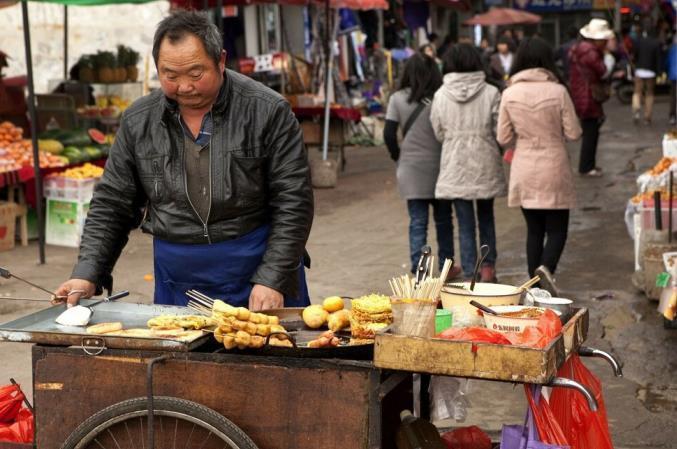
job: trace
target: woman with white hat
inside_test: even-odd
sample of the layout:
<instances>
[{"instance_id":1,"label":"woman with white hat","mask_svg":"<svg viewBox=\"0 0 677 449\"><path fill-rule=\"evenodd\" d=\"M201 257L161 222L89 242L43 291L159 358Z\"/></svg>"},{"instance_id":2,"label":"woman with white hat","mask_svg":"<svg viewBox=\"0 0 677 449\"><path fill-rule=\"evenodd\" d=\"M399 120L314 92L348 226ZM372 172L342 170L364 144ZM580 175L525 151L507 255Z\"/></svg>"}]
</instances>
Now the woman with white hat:
<instances>
[{"instance_id":1,"label":"woman with white hat","mask_svg":"<svg viewBox=\"0 0 677 449\"><path fill-rule=\"evenodd\" d=\"M615 35L606 20L600 19L593 19L580 30L582 40L571 48L569 53L570 69L570 92L578 115L580 119L583 133L579 166L579 173L584 176L597 177L602 175L601 169L596 166L596 155L600 128L604 120L604 114L602 103L609 98L608 84L604 79L607 70L604 61L604 51L607 41Z\"/></svg>"}]
</instances>

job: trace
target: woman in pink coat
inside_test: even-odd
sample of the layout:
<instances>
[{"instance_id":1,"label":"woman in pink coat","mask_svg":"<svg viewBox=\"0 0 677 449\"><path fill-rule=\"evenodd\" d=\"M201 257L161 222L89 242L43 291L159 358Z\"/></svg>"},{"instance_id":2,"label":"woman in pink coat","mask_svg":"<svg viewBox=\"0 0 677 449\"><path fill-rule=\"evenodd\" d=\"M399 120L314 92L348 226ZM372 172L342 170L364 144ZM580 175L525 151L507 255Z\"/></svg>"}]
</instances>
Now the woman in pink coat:
<instances>
[{"instance_id":1,"label":"woman in pink coat","mask_svg":"<svg viewBox=\"0 0 677 449\"><path fill-rule=\"evenodd\" d=\"M581 129L572 100L556 69L552 50L544 40L536 37L526 39L521 43L512 68L509 86L503 93L498 118L497 141L505 147L515 144L515 152L509 180L509 207L521 207L527 226L527 255L529 275L539 274L542 279L541 286L556 293L552 276L555 271L566 242L570 210L575 206L575 191L571 166L565 144L566 140L578 140L581 135Z\"/></svg>"}]
</instances>

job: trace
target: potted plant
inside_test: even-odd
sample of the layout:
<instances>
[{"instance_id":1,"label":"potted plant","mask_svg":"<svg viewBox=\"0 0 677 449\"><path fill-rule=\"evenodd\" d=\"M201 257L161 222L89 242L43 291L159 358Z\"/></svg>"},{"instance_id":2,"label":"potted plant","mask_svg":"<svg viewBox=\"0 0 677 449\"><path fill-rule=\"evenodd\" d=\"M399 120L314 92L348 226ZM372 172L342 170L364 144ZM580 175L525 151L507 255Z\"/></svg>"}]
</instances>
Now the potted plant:
<instances>
[{"instance_id":1,"label":"potted plant","mask_svg":"<svg viewBox=\"0 0 677 449\"><path fill-rule=\"evenodd\" d=\"M117 67L115 70L115 78L116 82L125 82L127 79L127 71L126 69L129 56L128 48L122 45L118 45L117 50Z\"/></svg>"}]
</instances>

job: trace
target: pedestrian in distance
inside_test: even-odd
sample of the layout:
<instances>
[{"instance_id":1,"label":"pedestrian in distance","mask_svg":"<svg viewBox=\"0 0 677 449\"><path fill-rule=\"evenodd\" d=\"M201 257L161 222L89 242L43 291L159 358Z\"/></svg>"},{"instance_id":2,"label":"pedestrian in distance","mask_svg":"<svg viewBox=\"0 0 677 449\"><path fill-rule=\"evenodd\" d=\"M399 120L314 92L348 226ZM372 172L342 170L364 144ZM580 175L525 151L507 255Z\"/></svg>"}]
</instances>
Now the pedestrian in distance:
<instances>
[{"instance_id":1,"label":"pedestrian in distance","mask_svg":"<svg viewBox=\"0 0 677 449\"><path fill-rule=\"evenodd\" d=\"M582 133L574 106L563 79L557 72L552 49L543 39L534 37L525 39L518 49L508 87L503 93L498 121L497 140L504 147L514 145L515 151L510 173L508 203L509 207L521 207L527 226L527 258L529 275L541 275L541 286L549 290L556 296L557 292L553 277L566 243L570 210L575 206L575 191L573 177L565 141L579 139Z\"/></svg>"},{"instance_id":2,"label":"pedestrian in distance","mask_svg":"<svg viewBox=\"0 0 677 449\"><path fill-rule=\"evenodd\" d=\"M670 83L670 111L669 115L670 125L673 126L677 125L677 34L675 34L671 45L668 51L667 62L667 72Z\"/></svg>"},{"instance_id":3,"label":"pedestrian in distance","mask_svg":"<svg viewBox=\"0 0 677 449\"><path fill-rule=\"evenodd\" d=\"M435 190L435 197L440 200L453 199L458 221L462 268L465 279L472 278L477 258L477 241L476 236L478 227L480 244L490 246L490 251L481 269L481 282L496 282L496 271L495 266L497 257L494 215L494 199L506 195L507 191L500 149L496 141L496 128L500 98L499 89L487 83L479 52L471 45L459 44L446 54L444 83L434 96L431 115L432 125L438 140L442 143L442 153L439 176Z\"/></svg>"},{"instance_id":4,"label":"pedestrian in distance","mask_svg":"<svg viewBox=\"0 0 677 449\"><path fill-rule=\"evenodd\" d=\"M571 96L581 123L583 134L579 163L579 173L584 176L593 177L602 176L602 170L596 164L596 157L600 130L605 118L603 107L603 103L608 100L610 94L608 82L604 78L607 71L604 61L604 53L608 39L615 37L607 21L602 19L593 19L579 31L583 39L572 47L569 53L570 87Z\"/></svg>"},{"instance_id":5,"label":"pedestrian in distance","mask_svg":"<svg viewBox=\"0 0 677 449\"><path fill-rule=\"evenodd\" d=\"M578 42L579 30L575 26L571 26L567 31L568 40L557 49L555 53L555 61L558 65L565 80L569 81L569 50Z\"/></svg>"},{"instance_id":6,"label":"pedestrian in distance","mask_svg":"<svg viewBox=\"0 0 677 449\"><path fill-rule=\"evenodd\" d=\"M514 43L510 38L503 36L498 41L496 48L496 52L490 57L489 68L490 77L494 80L501 90L505 88L505 84L509 76L514 57Z\"/></svg>"},{"instance_id":7,"label":"pedestrian in distance","mask_svg":"<svg viewBox=\"0 0 677 449\"><path fill-rule=\"evenodd\" d=\"M398 187L401 197L407 201L407 207L410 219L409 228L411 271L415 272L421 253L421 248L427 244L427 233L430 209L432 208L437 237L439 261L441 266L446 259L453 259L454 253L452 208L451 201L435 199L435 184L439 173L441 146L435 137L430 120L431 103L433 95L442 83L442 76L433 58L417 53L407 60L398 90L391 95L387 109L384 133L384 140L391 157L397 164L396 172ZM448 279L452 279L460 274L460 269L456 266ZM397 133L399 128L403 134L402 142L398 143Z\"/></svg>"},{"instance_id":8,"label":"pedestrian in distance","mask_svg":"<svg viewBox=\"0 0 677 449\"><path fill-rule=\"evenodd\" d=\"M645 125L650 125L652 120L652 115L654 100L654 94L656 83L656 78L660 74L662 65L661 60L661 43L657 36L655 28L647 21L644 26L641 36L634 47L634 59L635 63L634 82L634 90L632 102L633 120L635 124L639 124L642 117L642 106L643 108L643 120Z\"/></svg>"}]
</instances>

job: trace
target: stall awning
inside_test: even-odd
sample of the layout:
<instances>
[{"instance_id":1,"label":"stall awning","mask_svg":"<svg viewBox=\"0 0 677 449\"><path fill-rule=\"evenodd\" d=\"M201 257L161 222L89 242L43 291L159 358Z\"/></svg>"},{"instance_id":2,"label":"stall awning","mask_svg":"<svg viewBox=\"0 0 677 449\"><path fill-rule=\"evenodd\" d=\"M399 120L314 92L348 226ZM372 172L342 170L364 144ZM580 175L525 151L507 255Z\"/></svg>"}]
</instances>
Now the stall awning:
<instances>
[{"instance_id":1,"label":"stall awning","mask_svg":"<svg viewBox=\"0 0 677 449\"><path fill-rule=\"evenodd\" d=\"M466 25L495 26L525 24L534 24L538 23L542 20L541 16L523 11L509 8L503 8L498 7L494 8L491 8L488 12L476 15L470 19L463 22Z\"/></svg>"},{"instance_id":2,"label":"stall awning","mask_svg":"<svg viewBox=\"0 0 677 449\"><path fill-rule=\"evenodd\" d=\"M330 0L330 7L334 9L345 8L357 10L388 9L388 4L387 0ZM295 5L300 6L314 4L322 6L326 3L324 0L223 0L222 5L247 5L267 3L273 3L283 5ZM209 8L213 8L217 7L217 0L210 0L206 3L202 0L170 0L171 8L198 9L204 9L205 5Z\"/></svg>"},{"instance_id":3,"label":"stall awning","mask_svg":"<svg viewBox=\"0 0 677 449\"><path fill-rule=\"evenodd\" d=\"M65 5L74 6L94 6L116 4L135 4L148 3L157 0L29 0L35 2L48 3Z\"/></svg>"}]
</instances>

